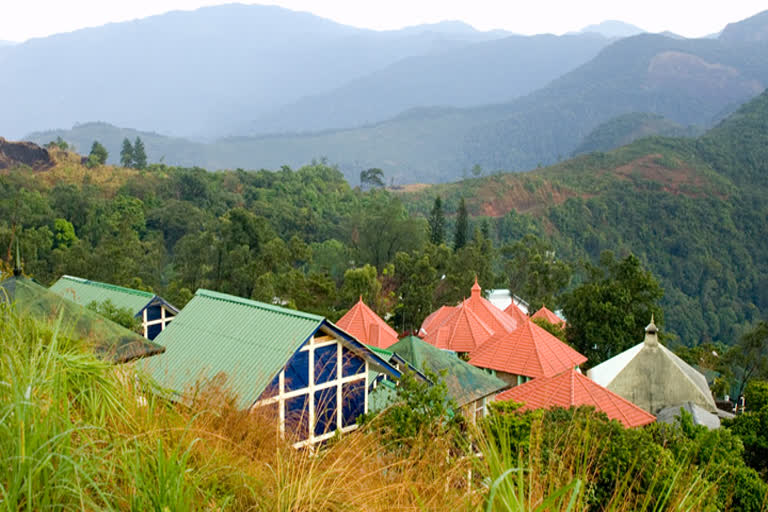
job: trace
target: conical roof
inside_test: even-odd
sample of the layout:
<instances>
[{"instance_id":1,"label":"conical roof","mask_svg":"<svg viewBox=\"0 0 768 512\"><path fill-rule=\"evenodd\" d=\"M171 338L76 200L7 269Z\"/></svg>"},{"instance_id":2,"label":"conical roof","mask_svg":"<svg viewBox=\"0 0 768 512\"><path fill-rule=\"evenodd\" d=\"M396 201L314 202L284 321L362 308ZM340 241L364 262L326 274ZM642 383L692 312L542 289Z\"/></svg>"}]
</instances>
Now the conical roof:
<instances>
[{"instance_id":1,"label":"conical roof","mask_svg":"<svg viewBox=\"0 0 768 512\"><path fill-rule=\"evenodd\" d=\"M519 321L504 312L482 296L482 290L476 278L472 288L470 298L463 302L494 332L502 331L511 332L518 327Z\"/></svg>"},{"instance_id":2,"label":"conical roof","mask_svg":"<svg viewBox=\"0 0 768 512\"><path fill-rule=\"evenodd\" d=\"M702 374L681 359L659 342L655 325L652 321L646 329L645 341L596 366L588 371L588 376L595 381L636 404L652 414L657 414L661 409L689 402L696 404L710 412L716 412L716 407L705 378Z\"/></svg>"},{"instance_id":3,"label":"conical roof","mask_svg":"<svg viewBox=\"0 0 768 512\"><path fill-rule=\"evenodd\" d=\"M0 282L0 302L12 303L20 314L29 315L44 321L55 322L62 314L64 332L70 332L69 336L91 342L99 355L114 362L118 363L162 353L164 348L84 307L62 297L31 280L20 276L15 276Z\"/></svg>"},{"instance_id":4,"label":"conical roof","mask_svg":"<svg viewBox=\"0 0 768 512\"><path fill-rule=\"evenodd\" d=\"M460 407L489 395L494 394L508 387L505 382L463 361L454 353L437 348L414 336L408 336L388 349L398 355L421 371L429 370L442 378L448 389L448 394Z\"/></svg>"},{"instance_id":5,"label":"conical roof","mask_svg":"<svg viewBox=\"0 0 768 512\"><path fill-rule=\"evenodd\" d=\"M456 306L441 306L439 309L431 313L423 322L418 333L423 337L429 334L432 329L440 326L448 316L452 314L456 308Z\"/></svg>"},{"instance_id":6,"label":"conical roof","mask_svg":"<svg viewBox=\"0 0 768 512\"><path fill-rule=\"evenodd\" d=\"M425 336L424 341L441 349L451 350L457 352L471 352L484 343L493 334L493 330L481 320L479 316L463 302L461 306L456 307L444 319L441 325L431 327L429 333Z\"/></svg>"},{"instance_id":7,"label":"conical roof","mask_svg":"<svg viewBox=\"0 0 768 512\"><path fill-rule=\"evenodd\" d=\"M511 333L500 332L495 334L474 352L470 356L470 364L480 367L533 378L550 377L584 363L587 358L530 320L526 320L523 324Z\"/></svg>"},{"instance_id":8,"label":"conical roof","mask_svg":"<svg viewBox=\"0 0 768 512\"><path fill-rule=\"evenodd\" d=\"M566 322L545 306L543 306L530 318L534 319L541 318L552 324L557 325L564 327Z\"/></svg>"},{"instance_id":9,"label":"conical roof","mask_svg":"<svg viewBox=\"0 0 768 512\"><path fill-rule=\"evenodd\" d=\"M592 406L603 412L611 419L619 420L626 427L636 427L655 422L656 417L622 397L601 386L573 369L569 369L554 376L534 379L497 395L496 400L511 400L524 404L522 410L558 407L570 408L576 406Z\"/></svg>"},{"instance_id":10,"label":"conical roof","mask_svg":"<svg viewBox=\"0 0 768 512\"><path fill-rule=\"evenodd\" d=\"M357 303L336 323L336 325L365 344L379 348L387 348L398 341L398 336L396 331L391 327L363 302L362 296Z\"/></svg>"},{"instance_id":11,"label":"conical roof","mask_svg":"<svg viewBox=\"0 0 768 512\"><path fill-rule=\"evenodd\" d=\"M521 310L517 304L513 301L508 307L504 309L504 313L510 316L514 319L518 326L523 324L528 320L528 316Z\"/></svg>"}]
</instances>

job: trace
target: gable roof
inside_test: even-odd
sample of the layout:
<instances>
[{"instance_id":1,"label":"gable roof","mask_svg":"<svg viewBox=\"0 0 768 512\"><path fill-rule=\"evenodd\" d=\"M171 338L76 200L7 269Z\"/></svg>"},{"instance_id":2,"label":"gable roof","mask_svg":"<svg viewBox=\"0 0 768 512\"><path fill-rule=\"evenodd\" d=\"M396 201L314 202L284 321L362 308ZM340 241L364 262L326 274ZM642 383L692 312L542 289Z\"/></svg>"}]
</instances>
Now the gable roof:
<instances>
[{"instance_id":1,"label":"gable roof","mask_svg":"<svg viewBox=\"0 0 768 512\"><path fill-rule=\"evenodd\" d=\"M596 383L575 370L570 369L553 376L534 379L497 395L496 400L511 400L525 404L521 410L557 407L569 408L575 406L592 406L605 413L611 419L619 420L625 427L637 427L654 422L656 417L641 408Z\"/></svg>"},{"instance_id":2,"label":"gable roof","mask_svg":"<svg viewBox=\"0 0 768 512\"><path fill-rule=\"evenodd\" d=\"M63 328L68 335L92 343L95 351L99 356L116 363L120 363L161 353L165 350L161 345L149 341L142 336L84 307L58 295L30 279L14 276L0 282L0 302L12 303L19 313L31 316L43 321L56 322L60 314L64 323Z\"/></svg>"},{"instance_id":3,"label":"gable roof","mask_svg":"<svg viewBox=\"0 0 768 512\"><path fill-rule=\"evenodd\" d=\"M543 306L530 318L534 319L541 318L552 324L557 325L564 327L566 322L545 306Z\"/></svg>"},{"instance_id":4,"label":"gable roof","mask_svg":"<svg viewBox=\"0 0 768 512\"><path fill-rule=\"evenodd\" d=\"M128 308L135 316L139 313L151 302L157 297L153 293L85 279L68 275L64 275L50 287L51 291L81 305L85 306L94 301L99 302L110 301L119 308ZM166 303L173 311L178 311L176 308Z\"/></svg>"},{"instance_id":5,"label":"gable roof","mask_svg":"<svg viewBox=\"0 0 768 512\"><path fill-rule=\"evenodd\" d=\"M462 406L509 387L505 382L461 360L455 353L437 348L414 336L408 336L388 349L421 371L429 370L437 374L445 383L448 389L448 396L454 400L458 406Z\"/></svg>"},{"instance_id":6,"label":"gable roof","mask_svg":"<svg viewBox=\"0 0 768 512\"><path fill-rule=\"evenodd\" d=\"M336 325L366 344L375 347L386 348L398 341L398 336L396 331L391 327L363 302L362 297L358 301L336 324Z\"/></svg>"},{"instance_id":7,"label":"gable roof","mask_svg":"<svg viewBox=\"0 0 768 512\"><path fill-rule=\"evenodd\" d=\"M553 376L563 371L584 363L587 358L530 320L527 321L511 333L500 332L495 334L474 352L470 356L470 364L476 366L533 378Z\"/></svg>"},{"instance_id":8,"label":"gable roof","mask_svg":"<svg viewBox=\"0 0 768 512\"><path fill-rule=\"evenodd\" d=\"M179 394L199 382L222 375L228 378L227 385L237 395L240 408L250 407L295 352L319 330L336 336L349 348L393 376L399 377L400 373L357 340L320 316L207 290L199 289L189 303L155 339L166 347L166 354L154 361L148 361L146 366L156 379Z\"/></svg>"},{"instance_id":9,"label":"gable roof","mask_svg":"<svg viewBox=\"0 0 768 512\"><path fill-rule=\"evenodd\" d=\"M443 322L439 325L432 325L428 334L424 337L424 341L438 348L450 350L457 352L471 352L488 340L493 333L492 329L483 322L465 302L451 310L449 314L444 317Z\"/></svg>"},{"instance_id":10,"label":"gable roof","mask_svg":"<svg viewBox=\"0 0 768 512\"><path fill-rule=\"evenodd\" d=\"M466 299L463 303L467 306L489 327L495 332L502 331L511 332L517 328L519 324L518 320L505 313L482 296L482 290L478 283L477 278L475 278L475 282L471 290L470 298Z\"/></svg>"},{"instance_id":11,"label":"gable roof","mask_svg":"<svg viewBox=\"0 0 768 512\"><path fill-rule=\"evenodd\" d=\"M646 328L645 341L588 370L588 376L595 381L636 404L652 414L658 413L661 409L690 401L713 413L717 410L705 377L660 343L657 334L658 330L653 321Z\"/></svg>"}]
</instances>

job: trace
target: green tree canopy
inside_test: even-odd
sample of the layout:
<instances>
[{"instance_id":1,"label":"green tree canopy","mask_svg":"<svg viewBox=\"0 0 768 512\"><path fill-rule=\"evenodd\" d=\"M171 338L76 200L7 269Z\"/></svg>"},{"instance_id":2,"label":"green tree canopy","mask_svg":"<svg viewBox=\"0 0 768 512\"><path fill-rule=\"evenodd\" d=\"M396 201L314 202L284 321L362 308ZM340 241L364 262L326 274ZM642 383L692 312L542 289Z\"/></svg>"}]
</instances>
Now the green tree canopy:
<instances>
[{"instance_id":1,"label":"green tree canopy","mask_svg":"<svg viewBox=\"0 0 768 512\"><path fill-rule=\"evenodd\" d=\"M134 150L133 146L127 136L122 143L122 148L120 154L120 162L123 167L132 167L134 163Z\"/></svg>"},{"instance_id":2,"label":"green tree canopy","mask_svg":"<svg viewBox=\"0 0 768 512\"><path fill-rule=\"evenodd\" d=\"M454 239L454 250L458 250L465 246L469 237L469 226L468 213L463 196L460 200L457 216Z\"/></svg>"},{"instance_id":3,"label":"green tree canopy","mask_svg":"<svg viewBox=\"0 0 768 512\"><path fill-rule=\"evenodd\" d=\"M436 196L428 221L429 234L430 242L435 245L439 245L444 242L445 230L445 222L444 213L442 207L442 201L440 196Z\"/></svg>"},{"instance_id":4,"label":"green tree canopy","mask_svg":"<svg viewBox=\"0 0 768 512\"><path fill-rule=\"evenodd\" d=\"M87 160L87 167L93 167L105 164L108 157L108 153L106 149L102 144L95 140L92 145L90 153Z\"/></svg>"},{"instance_id":5,"label":"green tree canopy","mask_svg":"<svg viewBox=\"0 0 768 512\"><path fill-rule=\"evenodd\" d=\"M384 175L382 170L378 168L371 168L360 172L360 184L361 188L372 188L376 187L383 188L385 185L384 179Z\"/></svg>"},{"instance_id":6,"label":"green tree canopy","mask_svg":"<svg viewBox=\"0 0 768 512\"><path fill-rule=\"evenodd\" d=\"M556 258L552 247L534 234L529 234L522 239L503 248L502 253L505 259L504 268L511 293L522 297L529 303L529 307L532 311L536 311L544 305L554 310L557 305L556 297L566 288L570 281L572 272L568 264Z\"/></svg>"},{"instance_id":7,"label":"green tree canopy","mask_svg":"<svg viewBox=\"0 0 768 512\"><path fill-rule=\"evenodd\" d=\"M147 157L143 141L137 135L133 148L133 166L138 169L145 169L147 165Z\"/></svg>"}]
</instances>

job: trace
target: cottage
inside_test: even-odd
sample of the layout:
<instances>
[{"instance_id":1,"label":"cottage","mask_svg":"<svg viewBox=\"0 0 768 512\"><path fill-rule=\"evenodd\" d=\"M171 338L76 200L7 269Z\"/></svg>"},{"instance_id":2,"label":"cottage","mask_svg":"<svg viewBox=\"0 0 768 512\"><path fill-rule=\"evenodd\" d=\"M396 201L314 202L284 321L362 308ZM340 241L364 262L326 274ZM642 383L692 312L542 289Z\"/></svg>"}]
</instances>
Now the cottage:
<instances>
[{"instance_id":1,"label":"cottage","mask_svg":"<svg viewBox=\"0 0 768 512\"><path fill-rule=\"evenodd\" d=\"M385 349L398 342L398 333L391 327L363 302L362 297L358 301L336 324L336 325L362 342L372 347L383 348Z\"/></svg>"},{"instance_id":2,"label":"cottage","mask_svg":"<svg viewBox=\"0 0 768 512\"><path fill-rule=\"evenodd\" d=\"M554 376L538 378L508 390L496 396L497 401L511 400L523 404L521 410L538 409L548 409L554 407L568 408L582 406L592 406L597 410L603 412L611 419L617 420L628 428L641 426L654 422L656 417L627 400L603 387L573 369L568 369Z\"/></svg>"},{"instance_id":3,"label":"cottage","mask_svg":"<svg viewBox=\"0 0 768 512\"><path fill-rule=\"evenodd\" d=\"M152 293L66 275L64 275L50 287L50 290L85 307L92 302L104 302L108 300L117 307L128 309L136 317L141 319L144 338L152 340L167 326L178 313L178 309L160 297Z\"/></svg>"},{"instance_id":4,"label":"cottage","mask_svg":"<svg viewBox=\"0 0 768 512\"><path fill-rule=\"evenodd\" d=\"M78 304L61 297L30 279L23 277L17 271L15 275L0 282L0 303L11 304L19 313L52 323L62 318L62 334L90 342L99 356L114 363L122 363L162 353L164 348Z\"/></svg>"},{"instance_id":5,"label":"cottage","mask_svg":"<svg viewBox=\"0 0 768 512\"><path fill-rule=\"evenodd\" d=\"M487 403L491 401L496 394L508 387L505 382L482 371L463 361L453 352L442 350L414 336L408 336L389 348L393 353L422 371L429 371L442 378L446 385L449 398L455 401L464 415L472 421L487 414Z\"/></svg>"},{"instance_id":6,"label":"cottage","mask_svg":"<svg viewBox=\"0 0 768 512\"><path fill-rule=\"evenodd\" d=\"M470 355L469 363L477 367L493 371L497 376L512 386L519 385L531 379L542 377L551 377L569 369L573 369L586 362L587 358L530 320L526 321L511 333L501 332L495 334Z\"/></svg>"},{"instance_id":7,"label":"cottage","mask_svg":"<svg viewBox=\"0 0 768 512\"><path fill-rule=\"evenodd\" d=\"M156 361L148 361L147 368L162 384L175 391L177 399L182 400L195 386L226 376L228 388L237 395L238 404L242 409L269 408L278 420L280 430L294 440L297 447L320 442L332 437L337 430L346 432L356 428L356 418L368 410L369 369L374 369L398 380L402 373L359 341L323 317L207 290L198 290L194 297L157 339L168 351Z\"/></svg>"},{"instance_id":8,"label":"cottage","mask_svg":"<svg viewBox=\"0 0 768 512\"><path fill-rule=\"evenodd\" d=\"M663 409L670 408L677 412L688 403L695 405L712 415L716 415L718 411L704 376L658 342L658 329L652 320L647 327L644 341L589 370L588 375L592 380L636 404L651 414L658 415Z\"/></svg>"}]
</instances>

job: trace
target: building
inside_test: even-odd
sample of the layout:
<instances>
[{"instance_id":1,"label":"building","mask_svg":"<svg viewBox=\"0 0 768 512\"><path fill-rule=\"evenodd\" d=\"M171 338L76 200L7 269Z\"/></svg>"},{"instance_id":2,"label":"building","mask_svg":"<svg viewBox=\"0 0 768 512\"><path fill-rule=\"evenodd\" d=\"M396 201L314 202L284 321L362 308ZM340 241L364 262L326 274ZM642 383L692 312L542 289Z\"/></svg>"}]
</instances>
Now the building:
<instances>
[{"instance_id":1,"label":"building","mask_svg":"<svg viewBox=\"0 0 768 512\"><path fill-rule=\"evenodd\" d=\"M542 319L554 325L557 325L564 329L566 322L555 313L544 306L537 311L530 319Z\"/></svg>"},{"instance_id":2,"label":"building","mask_svg":"<svg viewBox=\"0 0 768 512\"><path fill-rule=\"evenodd\" d=\"M356 418L368 410L369 370L374 369L397 380L402 373L359 341L323 317L207 290L198 290L195 296L156 340L166 347L166 353L155 361L147 361L147 368L158 381L175 392L176 399L182 401L188 398L187 394L208 383L225 379L227 388L237 396L237 405L243 409L267 407L274 413L282 432L291 438L297 447L329 439L338 430L345 432L356 428Z\"/></svg>"},{"instance_id":3,"label":"building","mask_svg":"<svg viewBox=\"0 0 768 512\"><path fill-rule=\"evenodd\" d=\"M521 410L538 409L547 409L555 407L568 408L582 406L592 406L598 411L604 412L610 419L619 421L627 428L637 427L649 424L656 420L655 416L651 414L627 400L603 387L573 369L568 369L554 376L538 378L515 387L497 395L496 400L501 401L510 400L523 404Z\"/></svg>"},{"instance_id":4,"label":"building","mask_svg":"<svg viewBox=\"0 0 768 512\"><path fill-rule=\"evenodd\" d=\"M160 297L152 293L84 279L72 276L64 275L50 287L50 290L85 307L92 302L102 303L108 300L117 307L128 309L136 317L141 319L144 338L152 340L167 326L178 313L178 309Z\"/></svg>"},{"instance_id":5,"label":"building","mask_svg":"<svg viewBox=\"0 0 768 512\"><path fill-rule=\"evenodd\" d=\"M408 336L389 348L390 351L423 372L431 372L443 380L446 384L448 397L454 401L466 417L472 420L487 415L487 403L491 401L495 395L508 387L506 383L467 363L459 358L455 352L440 349L414 336Z\"/></svg>"},{"instance_id":6,"label":"building","mask_svg":"<svg viewBox=\"0 0 768 512\"><path fill-rule=\"evenodd\" d=\"M4 302L12 305L19 314L32 317L45 322L55 323L61 316L62 322L60 332L69 337L84 340L91 343L97 355L113 363L122 363L163 353L164 348L82 306L60 296L30 279L23 277L18 273L0 282L0 303Z\"/></svg>"},{"instance_id":7,"label":"building","mask_svg":"<svg viewBox=\"0 0 768 512\"><path fill-rule=\"evenodd\" d=\"M676 411L690 403L713 415L717 415L717 409L704 376L658 342L658 330L652 320L647 327L644 341L589 370L588 375L592 380L625 398L652 414L657 415L664 409L672 407Z\"/></svg>"},{"instance_id":8,"label":"building","mask_svg":"<svg viewBox=\"0 0 768 512\"><path fill-rule=\"evenodd\" d=\"M362 297L358 301L336 324L337 326L353 336L358 340L372 347L383 348L385 349L398 342L398 333L391 327L363 302Z\"/></svg>"},{"instance_id":9,"label":"building","mask_svg":"<svg viewBox=\"0 0 768 512\"><path fill-rule=\"evenodd\" d=\"M511 333L503 332L496 333L470 355L469 363L477 367L490 370L497 376L512 386L519 385L531 379L543 377L551 377L569 369L573 369L586 362L587 358L530 320L526 321Z\"/></svg>"}]
</instances>

